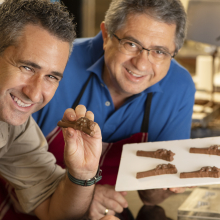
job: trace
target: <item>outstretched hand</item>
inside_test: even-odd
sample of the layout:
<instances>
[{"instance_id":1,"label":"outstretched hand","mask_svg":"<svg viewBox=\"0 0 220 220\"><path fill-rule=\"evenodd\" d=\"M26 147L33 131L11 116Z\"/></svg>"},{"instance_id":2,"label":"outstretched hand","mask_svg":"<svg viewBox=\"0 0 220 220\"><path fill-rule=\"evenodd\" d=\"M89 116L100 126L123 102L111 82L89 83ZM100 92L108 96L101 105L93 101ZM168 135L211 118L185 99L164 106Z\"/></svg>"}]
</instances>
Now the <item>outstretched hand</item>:
<instances>
[{"instance_id":1,"label":"outstretched hand","mask_svg":"<svg viewBox=\"0 0 220 220\"><path fill-rule=\"evenodd\" d=\"M102 218L105 214L105 210L107 209L108 211L106 216L113 215L117 213L122 213L123 209L128 207L128 204L124 196L128 193L124 192L116 192L114 186L96 184L95 189L94 197L91 204L89 212L89 219L94 220L96 220Z\"/></svg>"},{"instance_id":2,"label":"outstretched hand","mask_svg":"<svg viewBox=\"0 0 220 220\"><path fill-rule=\"evenodd\" d=\"M101 220L118 220L120 219L116 217L111 215L107 215L109 216L106 216L100 219Z\"/></svg>"},{"instance_id":3,"label":"outstretched hand","mask_svg":"<svg viewBox=\"0 0 220 220\"><path fill-rule=\"evenodd\" d=\"M184 193L186 190L186 188L195 188L195 186L191 186L193 187L183 187L173 188L169 188L170 191L176 193ZM167 188L164 188L164 190L167 190Z\"/></svg>"},{"instance_id":4,"label":"outstretched hand","mask_svg":"<svg viewBox=\"0 0 220 220\"><path fill-rule=\"evenodd\" d=\"M94 129L95 133L93 137L90 136L81 131L68 127L69 128L62 128L65 143L64 154L64 159L67 167L71 175L78 179L85 180L94 177L97 171L100 157L102 148L102 140L101 131L97 123ZM78 105L75 110L71 109L67 109L64 114L62 121L69 122L75 121L82 117L85 117L93 121L94 121L94 114L90 111L86 111L86 107L82 105Z\"/></svg>"},{"instance_id":5,"label":"outstretched hand","mask_svg":"<svg viewBox=\"0 0 220 220\"><path fill-rule=\"evenodd\" d=\"M176 193L184 193L186 189L185 187L178 187L176 188L169 188L170 191ZM167 190L167 188L164 188L164 190Z\"/></svg>"}]
</instances>

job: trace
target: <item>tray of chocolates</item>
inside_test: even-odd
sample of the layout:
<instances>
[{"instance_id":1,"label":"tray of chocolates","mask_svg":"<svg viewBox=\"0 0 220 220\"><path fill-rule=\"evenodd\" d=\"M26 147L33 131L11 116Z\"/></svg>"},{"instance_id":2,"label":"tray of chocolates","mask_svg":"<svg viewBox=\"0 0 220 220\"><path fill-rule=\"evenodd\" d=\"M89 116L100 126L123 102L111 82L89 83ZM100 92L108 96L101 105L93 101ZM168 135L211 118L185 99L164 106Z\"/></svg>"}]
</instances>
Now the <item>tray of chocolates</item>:
<instances>
[{"instance_id":1,"label":"tray of chocolates","mask_svg":"<svg viewBox=\"0 0 220 220\"><path fill-rule=\"evenodd\" d=\"M173 141L153 142L134 144L124 144L122 153L116 184L116 190L118 191L139 190L161 188L165 188L186 187L206 185L216 184L220 184L220 137L211 137L207 138L203 138Z\"/></svg>"}]
</instances>

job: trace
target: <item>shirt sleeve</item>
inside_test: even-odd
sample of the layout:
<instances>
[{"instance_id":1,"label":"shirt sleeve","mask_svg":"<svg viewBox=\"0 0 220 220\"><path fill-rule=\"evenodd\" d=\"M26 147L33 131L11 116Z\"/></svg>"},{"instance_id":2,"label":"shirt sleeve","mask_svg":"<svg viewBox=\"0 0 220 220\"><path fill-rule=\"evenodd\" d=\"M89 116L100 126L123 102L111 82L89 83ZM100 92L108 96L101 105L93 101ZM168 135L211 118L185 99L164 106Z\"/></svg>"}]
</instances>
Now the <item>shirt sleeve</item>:
<instances>
[{"instance_id":1,"label":"shirt sleeve","mask_svg":"<svg viewBox=\"0 0 220 220\"><path fill-rule=\"evenodd\" d=\"M22 133L21 131L21 127L17 126L12 127L9 133L8 149L6 153L1 157L0 162L0 171L3 177L7 179L12 185L15 189L18 199L21 205L25 212L30 212L33 210L53 193L65 173L65 170L55 164L56 160L52 154L48 152L48 146L46 140L43 135L39 128L31 116L24 126Z\"/></svg>"}]
</instances>

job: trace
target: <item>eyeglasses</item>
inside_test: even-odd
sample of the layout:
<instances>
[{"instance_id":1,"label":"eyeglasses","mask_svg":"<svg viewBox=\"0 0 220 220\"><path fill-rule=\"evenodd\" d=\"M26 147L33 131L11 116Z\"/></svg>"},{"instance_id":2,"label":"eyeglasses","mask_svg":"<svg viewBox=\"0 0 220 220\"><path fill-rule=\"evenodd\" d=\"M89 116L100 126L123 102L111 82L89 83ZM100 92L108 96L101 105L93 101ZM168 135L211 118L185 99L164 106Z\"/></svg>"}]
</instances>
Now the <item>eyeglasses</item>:
<instances>
[{"instance_id":1,"label":"eyeglasses","mask_svg":"<svg viewBox=\"0 0 220 220\"><path fill-rule=\"evenodd\" d=\"M149 49L145 48L140 45L139 44L127 39L120 39L117 35L113 34L113 35L119 42L119 51L123 53L124 54L136 56L138 55L144 50L148 51L148 58L151 63L154 64L158 65L163 63L164 62L172 59L175 55L175 52L174 55L172 55L168 52L160 49Z\"/></svg>"}]
</instances>

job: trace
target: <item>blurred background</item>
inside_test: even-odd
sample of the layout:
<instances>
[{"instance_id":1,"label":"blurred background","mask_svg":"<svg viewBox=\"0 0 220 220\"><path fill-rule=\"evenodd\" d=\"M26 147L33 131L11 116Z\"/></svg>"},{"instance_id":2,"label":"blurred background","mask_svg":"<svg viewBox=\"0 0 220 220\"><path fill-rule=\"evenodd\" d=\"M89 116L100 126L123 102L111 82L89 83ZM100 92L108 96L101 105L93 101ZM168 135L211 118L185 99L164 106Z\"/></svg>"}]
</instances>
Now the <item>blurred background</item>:
<instances>
[{"instance_id":1,"label":"blurred background","mask_svg":"<svg viewBox=\"0 0 220 220\"><path fill-rule=\"evenodd\" d=\"M62 1L68 8L71 13L74 14L76 22L77 22L77 36L80 37L91 37L97 34L100 30L100 24L103 20L105 15L105 13L108 8L111 1L112 0L62 0ZM184 5L185 9L187 7L188 1L189 0L181 0ZM50 0L53 2L59 0Z\"/></svg>"}]
</instances>

